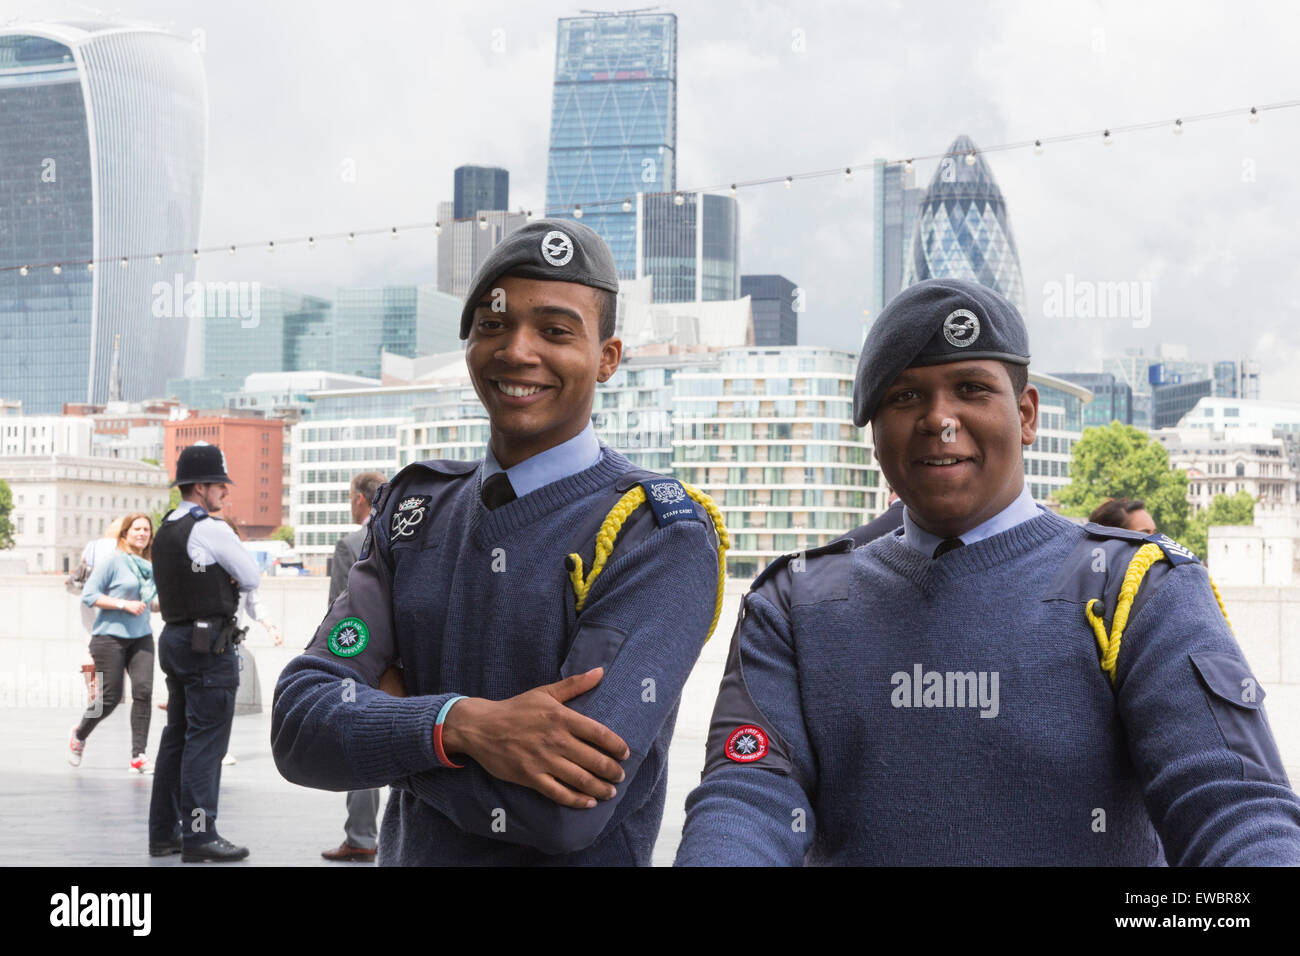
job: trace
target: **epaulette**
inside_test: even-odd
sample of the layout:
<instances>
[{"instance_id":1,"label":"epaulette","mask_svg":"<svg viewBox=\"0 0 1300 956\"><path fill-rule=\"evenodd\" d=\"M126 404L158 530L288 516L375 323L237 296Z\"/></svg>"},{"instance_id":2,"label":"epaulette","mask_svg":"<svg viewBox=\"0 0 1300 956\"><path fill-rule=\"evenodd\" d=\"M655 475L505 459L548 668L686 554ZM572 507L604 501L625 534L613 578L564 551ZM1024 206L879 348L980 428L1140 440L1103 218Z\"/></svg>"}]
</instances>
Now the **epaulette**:
<instances>
[{"instance_id":1,"label":"epaulette","mask_svg":"<svg viewBox=\"0 0 1300 956\"><path fill-rule=\"evenodd\" d=\"M1083 526L1084 531L1094 538L1124 539L1129 541L1156 544L1172 566L1193 562L1199 562L1199 558L1188 549L1161 533L1157 532L1149 535L1127 529L1102 525L1090 522Z\"/></svg>"},{"instance_id":2,"label":"epaulette","mask_svg":"<svg viewBox=\"0 0 1300 956\"><path fill-rule=\"evenodd\" d=\"M429 474L444 478L454 479L467 477L478 469L480 462L476 460L470 461L446 459L436 459L409 463L404 467L389 481L379 486L372 500L372 514L379 514L384 508L393 489L401 484L407 483L413 478L422 474Z\"/></svg>"},{"instance_id":3,"label":"epaulette","mask_svg":"<svg viewBox=\"0 0 1300 956\"><path fill-rule=\"evenodd\" d=\"M1113 685L1116 681L1118 656L1125 629L1167 575L1180 565L1199 564L1197 556L1162 533L1145 534L1121 528L1089 523L1082 527L1085 535L1067 558L1046 600L1064 600L1082 605L1084 616L1096 636L1101 666ZM1221 610L1227 618L1222 599L1212 580L1207 578Z\"/></svg>"},{"instance_id":4,"label":"epaulette","mask_svg":"<svg viewBox=\"0 0 1300 956\"><path fill-rule=\"evenodd\" d=\"M708 529L718 556L717 594L714 614L707 636L712 634L721 611L725 584L725 556L730 540L720 512L709 496L693 486L661 473L633 468L617 477L614 487L617 500L601 519L595 534L595 548L589 570L580 553L574 551L567 556L565 565L575 598L575 611L581 612L593 585L605 567L625 525L643 503L648 504L658 527L663 527L684 519L700 521Z\"/></svg>"},{"instance_id":5,"label":"epaulette","mask_svg":"<svg viewBox=\"0 0 1300 956\"><path fill-rule=\"evenodd\" d=\"M372 498L370 518L358 561L363 560L368 556L373 546L375 525L381 518L395 492L402 496L396 505L396 509L405 509L408 515L393 515L390 521L399 518L403 518L403 529L409 532L422 522L430 502L430 495L407 495L403 489L416 479L433 477L444 480L464 479L473 474L479 467L480 461L437 459L410 463L401 469L391 480L380 485ZM388 532L390 536L395 532L391 527Z\"/></svg>"},{"instance_id":6,"label":"epaulette","mask_svg":"<svg viewBox=\"0 0 1300 956\"><path fill-rule=\"evenodd\" d=\"M802 566L797 562L806 562L808 559L830 554L837 554L854 550L853 540L846 538L840 538L822 546L804 551L793 552L781 555L772 561L751 583L750 592L754 591L781 570L794 562L796 568L802 570Z\"/></svg>"}]
</instances>

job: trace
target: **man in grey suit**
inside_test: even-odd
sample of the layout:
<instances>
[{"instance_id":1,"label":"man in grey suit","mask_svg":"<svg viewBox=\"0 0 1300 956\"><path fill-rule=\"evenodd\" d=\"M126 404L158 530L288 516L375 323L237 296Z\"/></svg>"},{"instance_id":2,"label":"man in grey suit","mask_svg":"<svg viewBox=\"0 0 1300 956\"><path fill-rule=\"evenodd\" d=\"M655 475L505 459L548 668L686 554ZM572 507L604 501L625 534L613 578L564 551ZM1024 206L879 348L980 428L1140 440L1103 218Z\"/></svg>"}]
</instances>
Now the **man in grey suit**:
<instances>
[{"instance_id":1,"label":"man in grey suit","mask_svg":"<svg viewBox=\"0 0 1300 956\"><path fill-rule=\"evenodd\" d=\"M358 558L364 542L371 511L371 502L376 491L388 478L377 472L363 472L352 477L349 490L352 520L362 526L337 541L330 567L329 601L331 605L347 588L349 571ZM377 844L380 789L348 792L344 842L337 848L321 852L324 858L331 861L368 862L375 860Z\"/></svg>"}]
</instances>

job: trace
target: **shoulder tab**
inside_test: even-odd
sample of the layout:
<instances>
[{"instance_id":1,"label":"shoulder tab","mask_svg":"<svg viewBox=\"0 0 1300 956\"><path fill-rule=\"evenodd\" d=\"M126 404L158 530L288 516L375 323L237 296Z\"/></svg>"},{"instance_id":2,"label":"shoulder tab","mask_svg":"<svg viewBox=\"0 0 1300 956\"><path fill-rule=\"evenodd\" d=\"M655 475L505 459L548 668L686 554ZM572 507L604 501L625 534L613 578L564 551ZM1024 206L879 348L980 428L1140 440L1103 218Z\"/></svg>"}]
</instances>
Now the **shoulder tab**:
<instances>
[{"instance_id":1,"label":"shoulder tab","mask_svg":"<svg viewBox=\"0 0 1300 956\"><path fill-rule=\"evenodd\" d=\"M1094 538L1118 538L1138 542L1144 542L1148 537L1142 533L1122 528L1089 522L1082 526L1084 531Z\"/></svg>"},{"instance_id":2,"label":"shoulder tab","mask_svg":"<svg viewBox=\"0 0 1300 956\"><path fill-rule=\"evenodd\" d=\"M670 477L664 474L643 469L632 469L618 476L615 482L614 489L620 493L625 493L637 484L646 481L664 479Z\"/></svg>"},{"instance_id":3,"label":"shoulder tab","mask_svg":"<svg viewBox=\"0 0 1300 956\"><path fill-rule=\"evenodd\" d=\"M372 508L375 514L381 513L395 492L405 494L399 490L413 481L432 478L435 480L462 479L474 473L479 467L480 461L444 460L413 462L399 470L390 480L379 487L372 502Z\"/></svg>"},{"instance_id":4,"label":"shoulder tab","mask_svg":"<svg viewBox=\"0 0 1300 956\"><path fill-rule=\"evenodd\" d=\"M1158 532L1148 535L1135 531L1092 523L1082 526L1091 537L1100 538L1123 539L1137 544L1152 543L1158 545L1171 565L1175 567L1185 563L1199 562L1199 558L1192 552L1163 534Z\"/></svg>"},{"instance_id":5,"label":"shoulder tab","mask_svg":"<svg viewBox=\"0 0 1300 956\"><path fill-rule=\"evenodd\" d=\"M401 469L392 480L394 484L404 476L408 478L422 471L431 472L439 476L452 477L462 477L476 471L480 464L480 460L471 461L447 459L439 459L414 462Z\"/></svg>"},{"instance_id":6,"label":"shoulder tab","mask_svg":"<svg viewBox=\"0 0 1300 956\"><path fill-rule=\"evenodd\" d=\"M681 520L690 520L703 521L695 502L687 493L681 482L673 478L660 475L652 479L646 479L639 481L645 492L646 500L654 514L658 526L663 527Z\"/></svg>"},{"instance_id":7,"label":"shoulder tab","mask_svg":"<svg viewBox=\"0 0 1300 956\"><path fill-rule=\"evenodd\" d=\"M1176 567L1182 564L1193 563L1200 563L1198 557L1189 550L1161 533L1157 532L1144 538L1146 542L1153 543L1160 547L1166 558L1172 566Z\"/></svg>"},{"instance_id":8,"label":"shoulder tab","mask_svg":"<svg viewBox=\"0 0 1300 956\"><path fill-rule=\"evenodd\" d=\"M784 568L792 565L792 569L803 570L802 563L808 559L830 554L851 553L854 549L854 542L849 538L840 538L825 545L805 551L787 553L778 557L763 570L752 582L749 590L753 592Z\"/></svg>"}]
</instances>

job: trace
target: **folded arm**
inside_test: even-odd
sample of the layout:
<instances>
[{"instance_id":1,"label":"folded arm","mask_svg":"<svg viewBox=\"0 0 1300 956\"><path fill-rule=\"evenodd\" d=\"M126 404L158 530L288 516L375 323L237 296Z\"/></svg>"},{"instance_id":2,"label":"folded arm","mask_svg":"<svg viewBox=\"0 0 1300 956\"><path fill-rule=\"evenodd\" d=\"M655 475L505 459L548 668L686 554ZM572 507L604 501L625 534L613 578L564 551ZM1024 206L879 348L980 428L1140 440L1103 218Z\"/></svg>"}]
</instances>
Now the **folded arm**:
<instances>
[{"instance_id":1,"label":"folded arm","mask_svg":"<svg viewBox=\"0 0 1300 956\"><path fill-rule=\"evenodd\" d=\"M413 774L405 786L464 830L490 838L528 845L552 854L583 850L645 802L657 784L659 765L651 776L639 773L676 704L705 640L715 607L718 557L706 526L698 521L680 521L656 530L607 565L589 593L571 649L558 677L566 678L603 666L603 676L596 688L568 702L572 710L607 728L627 744L628 756L620 762L625 775L611 795L582 810L562 805L532 789L496 778L477 762L470 759L464 769ZM452 715L466 703L455 704Z\"/></svg>"}]
</instances>

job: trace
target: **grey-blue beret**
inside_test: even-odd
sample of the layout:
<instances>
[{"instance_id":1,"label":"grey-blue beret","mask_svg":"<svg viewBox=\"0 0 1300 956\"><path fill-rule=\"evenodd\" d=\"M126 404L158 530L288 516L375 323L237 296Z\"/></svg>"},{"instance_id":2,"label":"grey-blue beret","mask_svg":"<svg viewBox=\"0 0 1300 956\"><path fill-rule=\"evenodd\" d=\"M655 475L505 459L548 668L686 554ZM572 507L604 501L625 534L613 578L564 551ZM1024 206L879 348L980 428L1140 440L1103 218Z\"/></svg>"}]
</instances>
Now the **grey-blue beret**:
<instances>
[{"instance_id":1,"label":"grey-blue beret","mask_svg":"<svg viewBox=\"0 0 1300 956\"><path fill-rule=\"evenodd\" d=\"M488 255L476 274L462 311L460 333L461 340L468 338L474 309L499 278L507 274L541 280L570 282L618 293L619 285L617 271L611 251L603 239L592 229L574 220L542 219L527 224L509 235Z\"/></svg>"},{"instance_id":2,"label":"grey-blue beret","mask_svg":"<svg viewBox=\"0 0 1300 956\"><path fill-rule=\"evenodd\" d=\"M1028 366L1030 360L1027 328L1017 309L999 293L974 281L953 278L923 280L904 289L885 307L871 328L861 351L854 387L854 422L861 428L872 419L885 392L904 368L942 364L972 359L991 359Z\"/></svg>"}]
</instances>

